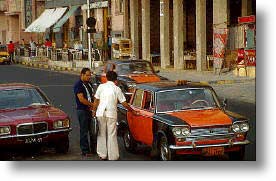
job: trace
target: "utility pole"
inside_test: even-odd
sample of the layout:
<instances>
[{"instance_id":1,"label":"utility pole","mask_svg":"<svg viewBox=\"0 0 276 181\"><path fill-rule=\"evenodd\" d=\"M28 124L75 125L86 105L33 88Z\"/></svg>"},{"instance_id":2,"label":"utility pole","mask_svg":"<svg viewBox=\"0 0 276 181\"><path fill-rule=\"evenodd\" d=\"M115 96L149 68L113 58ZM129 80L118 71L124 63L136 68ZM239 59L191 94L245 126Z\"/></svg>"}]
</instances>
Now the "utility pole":
<instances>
[{"instance_id":1,"label":"utility pole","mask_svg":"<svg viewBox=\"0 0 276 181\"><path fill-rule=\"evenodd\" d=\"M88 54L89 68L92 69L93 65L92 67L91 54L91 34L88 30L89 29L91 28L87 26L88 37ZM87 18L90 18L90 0L87 0Z\"/></svg>"}]
</instances>

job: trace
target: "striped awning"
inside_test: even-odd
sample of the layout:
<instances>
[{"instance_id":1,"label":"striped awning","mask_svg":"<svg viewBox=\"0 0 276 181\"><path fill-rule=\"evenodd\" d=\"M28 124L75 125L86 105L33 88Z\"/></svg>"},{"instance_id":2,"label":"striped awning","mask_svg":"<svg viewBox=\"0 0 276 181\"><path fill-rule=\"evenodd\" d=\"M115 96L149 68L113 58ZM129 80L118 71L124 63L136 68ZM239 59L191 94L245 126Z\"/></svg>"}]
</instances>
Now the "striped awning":
<instances>
[{"instance_id":1,"label":"striped awning","mask_svg":"<svg viewBox=\"0 0 276 181\"><path fill-rule=\"evenodd\" d=\"M59 21L55 24L53 28L53 32L59 32L61 29L64 23L66 23L66 22L70 17L71 16L72 16L74 12L78 9L79 6L72 6Z\"/></svg>"},{"instance_id":2,"label":"striped awning","mask_svg":"<svg viewBox=\"0 0 276 181\"><path fill-rule=\"evenodd\" d=\"M46 9L44 11L34 22L25 29L25 32L45 32L47 28L51 27L54 24L61 18L67 9L66 7L64 8Z\"/></svg>"}]
</instances>

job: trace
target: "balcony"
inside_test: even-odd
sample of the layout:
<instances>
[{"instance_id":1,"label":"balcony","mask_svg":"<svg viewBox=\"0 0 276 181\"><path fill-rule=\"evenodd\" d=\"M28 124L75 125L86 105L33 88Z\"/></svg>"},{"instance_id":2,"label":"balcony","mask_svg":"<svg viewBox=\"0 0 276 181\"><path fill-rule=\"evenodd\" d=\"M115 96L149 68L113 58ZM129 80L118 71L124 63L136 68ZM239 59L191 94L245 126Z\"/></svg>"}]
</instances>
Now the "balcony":
<instances>
[{"instance_id":1,"label":"balcony","mask_svg":"<svg viewBox=\"0 0 276 181\"><path fill-rule=\"evenodd\" d=\"M0 0L0 12L3 11L7 11L7 5L6 0Z\"/></svg>"},{"instance_id":2,"label":"balcony","mask_svg":"<svg viewBox=\"0 0 276 181\"><path fill-rule=\"evenodd\" d=\"M10 15L19 13L20 11L21 13L21 0L6 0L8 1L7 10L6 14Z\"/></svg>"}]
</instances>

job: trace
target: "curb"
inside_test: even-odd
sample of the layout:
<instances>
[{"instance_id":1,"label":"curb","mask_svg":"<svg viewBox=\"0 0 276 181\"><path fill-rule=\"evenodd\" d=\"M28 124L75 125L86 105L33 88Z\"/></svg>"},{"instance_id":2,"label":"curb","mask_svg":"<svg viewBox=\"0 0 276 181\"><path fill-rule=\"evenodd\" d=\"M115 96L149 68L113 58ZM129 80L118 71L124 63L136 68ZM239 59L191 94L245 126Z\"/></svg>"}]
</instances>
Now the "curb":
<instances>
[{"instance_id":1,"label":"curb","mask_svg":"<svg viewBox=\"0 0 276 181\"><path fill-rule=\"evenodd\" d=\"M25 66L39 68L52 70L57 71L68 71L74 73L79 73L78 69L76 68L65 67L55 66L51 66L47 64L36 63L23 61L16 61L15 63L24 65ZM249 78L251 79L247 79L231 80L220 80L202 81L197 81L200 83L205 85L209 85L213 84L222 85L227 84L242 83L252 81L256 81L256 79L254 78Z\"/></svg>"}]
</instances>

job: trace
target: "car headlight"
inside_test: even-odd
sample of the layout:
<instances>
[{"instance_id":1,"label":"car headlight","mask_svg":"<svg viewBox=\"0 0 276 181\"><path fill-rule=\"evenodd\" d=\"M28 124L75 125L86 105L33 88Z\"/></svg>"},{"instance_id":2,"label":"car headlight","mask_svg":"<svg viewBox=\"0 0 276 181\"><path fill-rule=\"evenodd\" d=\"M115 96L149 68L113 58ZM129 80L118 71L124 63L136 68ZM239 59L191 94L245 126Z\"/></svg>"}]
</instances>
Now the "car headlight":
<instances>
[{"instance_id":1,"label":"car headlight","mask_svg":"<svg viewBox=\"0 0 276 181\"><path fill-rule=\"evenodd\" d=\"M240 129L239 124L233 124L232 127L233 132L236 132L234 133L239 132L240 132Z\"/></svg>"},{"instance_id":2,"label":"car headlight","mask_svg":"<svg viewBox=\"0 0 276 181\"><path fill-rule=\"evenodd\" d=\"M176 127L178 128L173 128L172 131L175 137L188 137L190 134L190 129L188 127L184 127L180 128L182 127Z\"/></svg>"},{"instance_id":3,"label":"car headlight","mask_svg":"<svg viewBox=\"0 0 276 181\"><path fill-rule=\"evenodd\" d=\"M233 132L238 133L245 132L249 131L249 124L245 122L237 122L239 123L234 123L232 126L232 128Z\"/></svg>"},{"instance_id":4,"label":"car headlight","mask_svg":"<svg viewBox=\"0 0 276 181\"><path fill-rule=\"evenodd\" d=\"M12 133L11 132L10 126L2 126L4 127L0 127L0 135L4 135Z\"/></svg>"},{"instance_id":5,"label":"car headlight","mask_svg":"<svg viewBox=\"0 0 276 181\"><path fill-rule=\"evenodd\" d=\"M60 120L54 121L53 126L54 129L65 128L66 128L70 127L70 123L69 119L63 119L65 120Z\"/></svg>"},{"instance_id":6,"label":"car headlight","mask_svg":"<svg viewBox=\"0 0 276 181\"><path fill-rule=\"evenodd\" d=\"M242 132L246 132L249 131L249 124L247 123L244 123L240 124L240 129Z\"/></svg>"}]
</instances>

